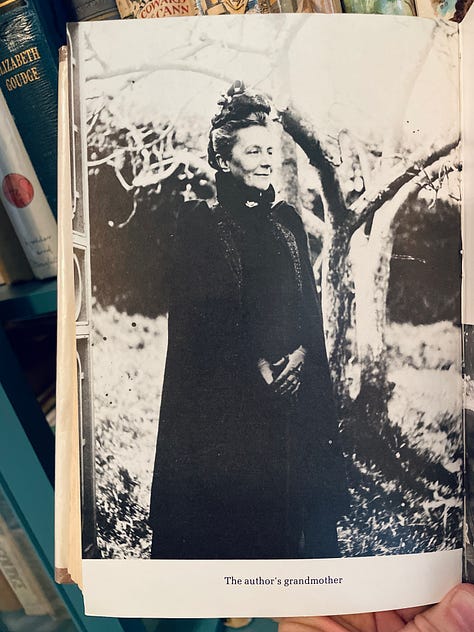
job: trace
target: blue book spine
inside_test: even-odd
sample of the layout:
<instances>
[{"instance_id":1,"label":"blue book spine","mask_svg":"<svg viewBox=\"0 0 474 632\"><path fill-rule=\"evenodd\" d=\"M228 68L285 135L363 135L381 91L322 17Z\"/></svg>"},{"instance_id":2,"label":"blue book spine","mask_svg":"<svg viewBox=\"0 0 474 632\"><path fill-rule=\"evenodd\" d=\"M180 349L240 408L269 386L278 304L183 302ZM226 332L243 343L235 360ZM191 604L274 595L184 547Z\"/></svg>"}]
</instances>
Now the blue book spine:
<instances>
[{"instance_id":1,"label":"blue book spine","mask_svg":"<svg viewBox=\"0 0 474 632\"><path fill-rule=\"evenodd\" d=\"M58 65L58 48L65 39L65 18L61 8L62 3L55 3L54 9L47 0L39 2L32 0L3 0L0 4L0 86L42 187L54 214L57 209L57 100Z\"/></svg>"}]
</instances>

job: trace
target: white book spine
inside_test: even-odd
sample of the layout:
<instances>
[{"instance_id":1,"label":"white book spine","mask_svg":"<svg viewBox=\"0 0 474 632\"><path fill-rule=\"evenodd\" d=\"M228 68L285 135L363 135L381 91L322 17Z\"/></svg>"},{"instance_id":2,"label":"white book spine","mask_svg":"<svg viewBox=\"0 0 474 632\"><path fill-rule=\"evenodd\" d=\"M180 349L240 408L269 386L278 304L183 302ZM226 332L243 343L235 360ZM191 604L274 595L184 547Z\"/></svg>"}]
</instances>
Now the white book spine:
<instances>
[{"instance_id":1,"label":"white book spine","mask_svg":"<svg viewBox=\"0 0 474 632\"><path fill-rule=\"evenodd\" d=\"M40 279L56 276L57 272L57 225L16 126L3 96L0 91L0 196L35 276Z\"/></svg>"},{"instance_id":2,"label":"white book spine","mask_svg":"<svg viewBox=\"0 0 474 632\"><path fill-rule=\"evenodd\" d=\"M51 614L51 609L37 581L32 574L15 542L11 531L0 515L0 567L7 581L15 593L26 614L33 615L40 615Z\"/></svg>"}]
</instances>

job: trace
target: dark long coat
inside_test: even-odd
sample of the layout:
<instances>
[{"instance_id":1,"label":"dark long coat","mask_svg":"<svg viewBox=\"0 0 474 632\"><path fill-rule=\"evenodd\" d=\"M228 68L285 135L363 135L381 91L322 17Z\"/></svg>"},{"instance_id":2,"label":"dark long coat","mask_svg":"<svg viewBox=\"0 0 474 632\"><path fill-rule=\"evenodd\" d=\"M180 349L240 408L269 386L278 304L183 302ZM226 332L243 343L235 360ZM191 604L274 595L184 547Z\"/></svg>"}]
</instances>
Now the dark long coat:
<instances>
[{"instance_id":1,"label":"dark long coat","mask_svg":"<svg viewBox=\"0 0 474 632\"><path fill-rule=\"evenodd\" d=\"M321 313L308 253L307 239L300 217L292 207L282 202L268 209L257 223L244 227L227 208L194 202L184 206L177 232L168 328L169 338L152 489L150 523L153 530L152 557L174 559L222 559L316 557L338 556L335 525L343 506L345 482L323 334ZM257 371L258 356L263 352L274 361L301 344L307 351L298 401L276 395ZM265 252L274 257L266 266ZM258 218L258 208L248 214Z\"/></svg>"}]
</instances>

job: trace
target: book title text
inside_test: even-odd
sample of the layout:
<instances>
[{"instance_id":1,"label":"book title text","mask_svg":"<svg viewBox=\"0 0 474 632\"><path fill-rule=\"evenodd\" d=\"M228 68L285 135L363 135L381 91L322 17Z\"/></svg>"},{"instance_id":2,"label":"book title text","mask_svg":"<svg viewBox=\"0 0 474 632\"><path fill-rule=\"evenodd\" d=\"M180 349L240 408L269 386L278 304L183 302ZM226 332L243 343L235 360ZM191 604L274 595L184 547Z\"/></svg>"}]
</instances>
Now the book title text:
<instances>
[{"instance_id":1,"label":"book title text","mask_svg":"<svg viewBox=\"0 0 474 632\"><path fill-rule=\"evenodd\" d=\"M6 88L10 92L27 84L36 81L40 79L40 74L37 65L31 65L40 60L41 56L36 45L25 50L0 60L0 76L12 75L6 78L5 83Z\"/></svg>"}]
</instances>

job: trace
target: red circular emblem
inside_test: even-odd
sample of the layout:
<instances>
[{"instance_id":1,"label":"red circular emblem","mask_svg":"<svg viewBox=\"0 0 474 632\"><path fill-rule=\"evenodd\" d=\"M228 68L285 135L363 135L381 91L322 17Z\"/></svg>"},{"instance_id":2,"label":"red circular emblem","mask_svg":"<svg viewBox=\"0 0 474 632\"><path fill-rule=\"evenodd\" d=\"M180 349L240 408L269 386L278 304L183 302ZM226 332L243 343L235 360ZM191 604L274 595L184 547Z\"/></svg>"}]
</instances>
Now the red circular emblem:
<instances>
[{"instance_id":1,"label":"red circular emblem","mask_svg":"<svg viewBox=\"0 0 474 632\"><path fill-rule=\"evenodd\" d=\"M13 173L6 176L5 177L2 184L3 192L7 200L13 205L18 208L22 208L31 203L34 195L34 190L32 185L26 177L22 175Z\"/></svg>"}]
</instances>

